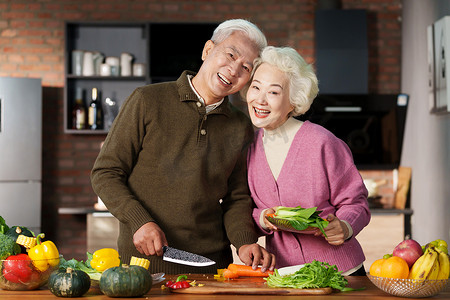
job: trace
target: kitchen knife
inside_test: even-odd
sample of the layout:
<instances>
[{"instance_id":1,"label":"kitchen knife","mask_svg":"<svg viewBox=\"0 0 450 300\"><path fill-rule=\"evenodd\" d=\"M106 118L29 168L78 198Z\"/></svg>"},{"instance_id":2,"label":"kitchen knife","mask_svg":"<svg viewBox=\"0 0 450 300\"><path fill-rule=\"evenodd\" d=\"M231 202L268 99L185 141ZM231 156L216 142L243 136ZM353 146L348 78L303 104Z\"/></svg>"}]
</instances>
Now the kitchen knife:
<instances>
[{"instance_id":1,"label":"kitchen knife","mask_svg":"<svg viewBox=\"0 0 450 300\"><path fill-rule=\"evenodd\" d=\"M163 250L164 254L163 255L163 260L175 263L193 266L203 267L204 266L209 266L217 263L203 256L170 247L164 245Z\"/></svg>"}]
</instances>

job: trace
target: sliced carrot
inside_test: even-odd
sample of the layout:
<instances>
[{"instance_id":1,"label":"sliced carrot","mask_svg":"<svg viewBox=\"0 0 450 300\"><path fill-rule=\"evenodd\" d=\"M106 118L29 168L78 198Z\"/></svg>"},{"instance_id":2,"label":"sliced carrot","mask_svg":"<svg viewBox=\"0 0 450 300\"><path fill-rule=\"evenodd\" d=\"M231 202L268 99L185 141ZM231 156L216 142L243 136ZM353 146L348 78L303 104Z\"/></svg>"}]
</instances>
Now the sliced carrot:
<instances>
[{"instance_id":1,"label":"sliced carrot","mask_svg":"<svg viewBox=\"0 0 450 300\"><path fill-rule=\"evenodd\" d=\"M238 276L255 277L266 277L273 273L273 271L271 271L261 272L261 268L257 268L256 270L253 270L252 266L241 265L235 264L231 264L228 266L228 270L232 272L237 274Z\"/></svg>"},{"instance_id":2,"label":"sliced carrot","mask_svg":"<svg viewBox=\"0 0 450 300\"><path fill-rule=\"evenodd\" d=\"M238 274L228 269L224 269L222 275L225 278L229 279L238 278L239 276Z\"/></svg>"},{"instance_id":3,"label":"sliced carrot","mask_svg":"<svg viewBox=\"0 0 450 300\"><path fill-rule=\"evenodd\" d=\"M266 216L274 218L276 217L275 213L271 213L273 214L267 214Z\"/></svg>"}]
</instances>

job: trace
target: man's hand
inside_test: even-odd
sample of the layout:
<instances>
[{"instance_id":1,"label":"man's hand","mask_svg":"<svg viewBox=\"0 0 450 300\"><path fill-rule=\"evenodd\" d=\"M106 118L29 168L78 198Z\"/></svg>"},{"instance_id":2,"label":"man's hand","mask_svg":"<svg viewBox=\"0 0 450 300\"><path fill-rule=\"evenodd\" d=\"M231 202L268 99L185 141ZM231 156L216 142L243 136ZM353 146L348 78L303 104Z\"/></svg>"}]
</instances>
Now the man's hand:
<instances>
[{"instance_id":1,"label":"man's hand","mask_svg":"<svg viewBox=\"0 0 450 300\"><path fill-rule=\"evenodd\" d=\"M325 232L327 236L326 239L330 245L339 245L343 244L346 238L348 237L349 233L348 229L345 223L343 222L338 218L332 214L327 215L327 219L329 222L328 226L324 229Z\"/></svg>"},{"instance_id":2,"label":"man's hand","mask_svg":"<svg viewBox=\"0 0 450 300\"><path fill-rule=\"evenodd\" d=\"M252 269L257 269L258 265L262 265L261 269L262 273L268 270L273 271L275 264L275 256L259 245L255 243L253 244L247 244L240 247L238 253L240 260L246 265L252 265Z\"/></svg>"},{"instance_id":3,"label":"man's hand","mask_svg":"<svg viewBox=\"0 0 450 300\"><path fill-rule=\"evenodd\" d=\"M136 248L141 254L150 255L155 255L162 256L163 254L162 247L168 245L164 232L161 229L156 223L152 222L148 222L142 226L137 230L133 236L133 242Z\"/></svg>"}]
</instances>

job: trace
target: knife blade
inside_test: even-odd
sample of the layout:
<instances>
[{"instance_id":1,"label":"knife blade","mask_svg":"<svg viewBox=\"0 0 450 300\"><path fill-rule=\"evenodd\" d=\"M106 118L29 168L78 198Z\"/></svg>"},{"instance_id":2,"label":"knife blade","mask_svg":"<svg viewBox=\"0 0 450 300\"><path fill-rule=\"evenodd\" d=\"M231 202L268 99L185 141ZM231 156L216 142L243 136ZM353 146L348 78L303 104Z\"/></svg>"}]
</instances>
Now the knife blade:
<instances>
[{"instance_id":1,"label":"knife blade","mask_svg":"<svg viewBox=\"0 0 450 300\"><path fill-rule=\"evenodd\" d=\"M163 255L163 260L175 263L199 267L208 266L215 264L216 262L209 259L203 256L185 251L170 247L164 245L163 250L164 254Z\"/></svg>"}]
</instances>

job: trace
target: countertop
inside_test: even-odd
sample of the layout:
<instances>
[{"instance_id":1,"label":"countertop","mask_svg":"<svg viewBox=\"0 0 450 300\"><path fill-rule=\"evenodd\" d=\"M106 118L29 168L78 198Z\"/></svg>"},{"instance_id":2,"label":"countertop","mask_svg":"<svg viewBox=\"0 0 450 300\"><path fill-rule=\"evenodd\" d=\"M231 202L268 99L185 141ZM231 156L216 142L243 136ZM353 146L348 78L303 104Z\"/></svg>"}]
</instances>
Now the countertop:
<instances>
[{"instance_id":1,"label":"countertop","mask_svg":"<svg viewBox=\"0 0 450 300\"><path fill-rule=\"evenodd\" d=\"M111 215L109 211L105 210L98 210L93 207L62 207L58 209L58 213L61 214L69 214L74 215L78 214L82 215L87 214L100 214ZM414 210L410 209L395 209L375 208L371 208L370 210L372 214L399 214L412 215Z\"/></svg>"},{"instance_id":2,"label":"countertop","mask_svg":"<svg viewBox=\"0 0 450 300\"><path fill-rule=\"evenodd\" d=\"M334 292L329 295L302 295L301 300L342 299L347 299L350 297L358 297L353 299L359 299L363 298L367 300L376 299L400 299L399 297L393 296L386 293L374 286L366 276L348 276L347 279L349 283L348 287L357 288L365 287L365 289L360 291L342 292ZM162 282L152 286L149 294L143 296L144 299L151 299L153 298L161 300L166 299L182 299L186 300L209 299L221 300L226 299L273 300L278 300L299 299L299 296L252 295L207 295L185 294L176 294L169 291L161 289ZM58 299L45 287L38 290L32 291L10 291L0 290L0 299L4 300L29 299L40 299L38 300ZM90 291L83 296L92 299L113 299L102 294L98 287L91 287ZM431 299L450 299L450 288L447 289L436 296ZM172 279L176 276L166 276L167 279ZM213 275L209 275L208 278L213 278ZM138 298L129 298L132 299L140 299Z\"/></svg>"}]
</instances>

